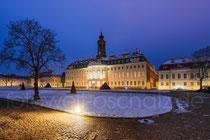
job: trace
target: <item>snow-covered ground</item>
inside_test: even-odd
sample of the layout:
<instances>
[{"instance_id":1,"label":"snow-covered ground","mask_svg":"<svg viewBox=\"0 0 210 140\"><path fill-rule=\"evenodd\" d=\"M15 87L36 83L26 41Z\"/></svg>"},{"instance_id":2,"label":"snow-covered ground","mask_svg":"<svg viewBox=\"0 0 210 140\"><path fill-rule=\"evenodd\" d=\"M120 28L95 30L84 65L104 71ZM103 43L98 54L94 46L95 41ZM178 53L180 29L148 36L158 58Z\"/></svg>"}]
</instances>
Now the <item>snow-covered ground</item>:
<instances>
[{"instance_id":1,"label":"snow-covered ground","mask_svg":"<svg viewBox=\"0 0 210 140\"><path fill-rule=\"evenodd\" d=\"M34 104L59 110L66 111L75 114L91 116L104 117L124 117L129 118L146 117L166 113L171 111L172 107L171 98L166 96L145 94L130 93L124 94L126 93L105 92L83 91L78 91L78 94L70 94L69 91L55 90L51 89L47 90L40 90L40 94L41 100L37 101L33 101L33 97L34 93L33 90L27 90L23 91L16 89L12 90L0 90L0 98L4 98L13 100L18 101L26 102L30 101L31 104Z\"/></svg>"}]
</instances>

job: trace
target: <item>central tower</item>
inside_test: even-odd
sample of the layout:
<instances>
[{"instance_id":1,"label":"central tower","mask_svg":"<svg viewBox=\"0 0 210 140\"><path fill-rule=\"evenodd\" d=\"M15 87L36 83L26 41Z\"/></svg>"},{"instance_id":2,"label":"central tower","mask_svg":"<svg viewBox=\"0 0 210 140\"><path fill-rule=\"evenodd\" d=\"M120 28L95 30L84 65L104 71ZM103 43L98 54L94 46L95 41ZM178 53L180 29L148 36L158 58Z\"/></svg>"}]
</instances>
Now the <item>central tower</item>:
<instances>
[{"instance_id":1,"label":"central tower","mask_svg":"<svg viewBox=\"0 0 210 140\"><path fill-rule=\"evenodd\" d=\"M100 37L99 35L99 40L97 41L98 47L97 55L96 58L98 59L102 57L106 57L106 48L105 50L106 42L103 40L104 38L103 34L102 36L102 31Z\"/></svg>"}]
</instances>

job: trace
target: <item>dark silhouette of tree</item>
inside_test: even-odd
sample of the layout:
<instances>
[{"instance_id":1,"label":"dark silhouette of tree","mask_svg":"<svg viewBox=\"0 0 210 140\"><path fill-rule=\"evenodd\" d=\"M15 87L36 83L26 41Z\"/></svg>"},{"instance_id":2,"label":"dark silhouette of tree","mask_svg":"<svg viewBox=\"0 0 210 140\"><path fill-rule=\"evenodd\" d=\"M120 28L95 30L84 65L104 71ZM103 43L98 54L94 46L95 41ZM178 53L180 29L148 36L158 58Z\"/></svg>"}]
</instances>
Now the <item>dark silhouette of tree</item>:
<instances>
[{"instance_id":1,"label":"dark silhouette of tree","mask_svg":"<svg viewBox=\"0 0 210 140\"><path fill-rule=\"evenodd\" d=\"M204 89L203 88L202 84L204 79L209 77L208 74L208 70L210 67L210 46L207 47L202 49L198 49L200 50L194 52L193 55L193 70L194 70L196 74L195 78L199 80L200 82L200 90Z\"/></svg>"},{"instance_id":2,"label":"dark silhouette of tree","mask_svg":"<svg viewBox=\"0 0 210 140\"><path fill-rule=\"evenodd\" d=\"M21 90L25 90L24 82L21 86Z\"/></svg>"},{"instance_id":3,"label":"dark silhouette of tree","mask_svg":"<svg viewBox=\"0 0 210 140\"><path fill-rule=\"evenodd\" d=\"M76 93L76 88L74 84L74 80L72 83L71 92L72 93L76 94L77 92Z\"/></svg>"},{"instance_id":4,"label":"dark silhouette of tree","mask_svg":"<svg viewBox=\"0 0 210 140\"><path fill-rule=\"evenodd\" d=\"M5 76L2 80L5 84L7 86L8 86L8 82L9 83L11 79L10 78Z\"/></svg>"},{"instance_id":5,"label":"dark silhouette of tree","mask_svg":"<svg viewBox=\"0 0 210 140\"><path fill-rule=\"evenodd\" d=\"M65 81L65 72L63 72L61 78L62 87L64 87Z\"/></svg>"},{"instance_id":6,"label":"dark silhouette of tree","mask_svg":"<svg viewBox=\"0 0 210 140\"><path fill-rule=\"evenodd\" d=\"M65 58L61 50L56 46L58 41L55 38L56 34L51 30L47 28L43 28L37 21L33 20L25 19L27 20L14 21L10 22L8 26L8 39L4 42L4 46L1 50L0 55L0 64L4 63L8 64L8 66L12 63L16 64L16 68L20 70L21 69L31 72L34 74L34 90L35 94L34 96L34 100L38 100L40 99L39 95L38 86L39 72L46 70L52 69L52 67L56 68L61 65L63 64Z\"/></svg>"}]
</instances>

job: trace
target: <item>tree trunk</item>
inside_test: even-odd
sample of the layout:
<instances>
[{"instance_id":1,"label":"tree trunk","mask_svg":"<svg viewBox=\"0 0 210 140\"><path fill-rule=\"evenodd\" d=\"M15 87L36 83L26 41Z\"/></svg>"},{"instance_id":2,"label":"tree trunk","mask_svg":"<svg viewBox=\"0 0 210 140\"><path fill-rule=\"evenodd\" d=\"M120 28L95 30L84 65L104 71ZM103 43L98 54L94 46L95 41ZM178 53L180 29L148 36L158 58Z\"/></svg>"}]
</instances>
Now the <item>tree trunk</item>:
<instances>
[{"instance_id":1,"label":"tree trunk","mask_svg":"<svg viewBox=\"0 0 210 140\"><path fill-rule=\"evenodd\" d=\"M34 100L40 100L40 98L38 88L38 77L39 79L38 75L38 71L35 71L34 84L34 89L35 95L34 96Z\"/></svg>"},{"instance_id":2,"label":"tree trunk","mask_svg":"<svg viewBox=\"0 0 210 140\"><path fill-rule=\"evenodd\" d=\"M200 90L203 90L202 84L203 80L201 78L200 80Z\"/></svg>"}]
</instances>

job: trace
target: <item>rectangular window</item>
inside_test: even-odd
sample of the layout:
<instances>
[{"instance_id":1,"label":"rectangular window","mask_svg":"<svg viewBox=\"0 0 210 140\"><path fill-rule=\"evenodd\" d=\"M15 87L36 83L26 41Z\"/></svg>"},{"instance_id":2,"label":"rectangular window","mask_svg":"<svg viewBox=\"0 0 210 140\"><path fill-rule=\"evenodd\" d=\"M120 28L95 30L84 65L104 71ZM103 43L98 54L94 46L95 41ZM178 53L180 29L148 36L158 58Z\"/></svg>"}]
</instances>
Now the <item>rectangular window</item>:
<instances>
[{"instance_id":1,"label":"rectangular window","mask_svg":"<svg viewBox=\"0 0 210 140\"><path fill-rule=\"evenodd\" d=\"M134 81L134 85L136 86L136 81Z\"/></svg>"},{"instance_id":2,"label":"rectangular window","mask_svg":"<svg viewBox=\"0 0 210 140\"><path fill-rule=\"evenodd\" d=\"M132 69L132 66L130 66L130 69Z\"/></svg>"},{"instance_id":3,"label":"rectangular window","mask_svg":"<svg viewBox=\"0 0 210 140\"><path fill-rule=\"evenodd\" d=\"M187 74L185 72L184 74L184 78L187 78Z\"/></svg>"},{"instance_id":4,"label":"rectangular window","mask_svg":"<svg viewBox=\"0 0 210 140\"><path fill-rule=\"evenodd\" d=\"M187 86L187 82L184 82L184 86Z\"/></svg>"},{"instance_id":5,"label":"rectangular window","mask_svg":"<svg viewBox=\"0 0 210 140\"><path fill-rule=\"evenodd\" d=\"M140 85L140 81L138 81L138 85Z\"/></svg>"},{"instance_id":6,"label":"rectangular window","mask_svg":"<svg viewBox=\"0 0 210 140\"><path fill-rule=\"evenodd\" d=\"M175 74L172 74L172 79L175 79Z\"/></svg>"},{"instance_id":7,"label":"rectangular window","mask_svg":"<svg viewBox=\"0 0 210 140\"><path fill-rule=\"evenodd\" d=\"M166 75L166 79L169 79L169 75L167 73Z\"/></svg>"},{"instance_id":8,"label":"rectangular window","mask_svg":"<svg viewBox=\"0 0 210 140\"><path fill-rule=\"evenodd\" d=\"M140 77L140 72L138 72L138 77Z\"/></svg>"},{"instance_id":9,"label":"rectangular window","mask_svg":"<svg viewBox=\"0 0 210 140\"><path fill-rule=\"evenodd\" d=\"M181 74L178 74L178 79L182 78L181 77Z\"/></svg>"},{"instance_id":10,"label":"rectangular window","mask_svg":"<svg viewBox=\"0 0 210 140\"><path fill-rule=\"evenodd\" d=\"M127 81L127 87L129 85L129 81Z\"/></svg>"},{"instance_id":11,"label":"rectangular window","mask_svg":"<svg viewBox=\"0 0 210 140\"><path fill-rule=\"evenodd\" d=\"M118 85L120 86L120 81L118 81Z\"/></svg>"},{"instance_id":12,"label":"rectangular window","mask_svg":"<svg viewBox=\"0 0 210 140\"><path fill-rule=\"evenodd\" d=\"M124 68L125 67L122 67L122 71Z\"/></svg>"},{"instance_id":13,"label":"rectangular window","mask_svg":"<svg viewBox=\"0 0 210 140\"><path fill-rule=\"evenodd\" d=\"M124 81L122 81L122 85L124 85Z\"/></svg>"},{"instance_id":14,"label":"rectangular window","mask_svg":"<svg viewBox=\"0 0 210 140\"><path fill-rule=\"evenodd\" d=\"M130 85L132 86L132 81L130 81Z\"/></svg>"},{"instance_id":15,"label":"rectangular window","mask_svg":"<svg viewBox=\"0 0 210 140\"><path fill-rule=\"evenodd\" d=\"M138 68L140 68L140 65L138 65Z\"/></svg>"},{"instance_id":16,"label":"rectangular window","mask_svg":"<svg viewBox=\"0 0 210 140\"><path fill-rule=\"evenodd\" d=\"M136 72L134 72L134 77L136 77Z\"/></svg>"},{"instance_id":17,"label":"rectangular window","mask_svg":"<svg viewBox=\"0 0 210 140\"><path fill-rule=\"evenodd\" d=\"M113 81L111 81L111 85L113 85Z\"/></svg>"},{"instance_id":18,"label":"rectangular window","mask_svg":"<svg viewBox=\"0 0 210 140\"><path fill-rule=\"evenodd\" d=\"M165 83L161 82L161 86L164 86L164 84Z\"/></svg>"},{"instance_id":19,"label":"rectangular window","mask_svg":"<svg viewBox=\"0 0 210 140\"><path fill-rule=\"evenodd\" d=\"M136 68L136 65L134 65L134 68Z\"/></svg>"},{"instance_id":20,"label":"rectangular window","mask_svg":"<svg viewBox=\"0 0 210 140\"><path fill-rule=\"evenodd\" d=\"M175 86L175 82L173 82L172 85Z\"/></svg>"},{"instance_id":21,"label":"rectangular window","mask_svg":"<svg viewBox=\"0 0 210 140\"><path fill-rule=\"evenodd\" d=\"M169 82L166 82L166 86L169 86Z\"/></svg>"},{"instance_id":22,"label":"rectangular window","mask_svg":"<svg viewBox=\"0 0 210 140\"><path fill-rule=\"evenodd\" d=\"M144 81L142 81L142 85L144 85Z\"/></svg>"},{"instance_id":23,"label":"rectangular window","mask_svg":"<svg viewBox=\"0 0 210 140\"><path fill-rule=\"evenodd\" d=\"M205 78L208 78L208 73L205 73Z\"/></svg>"},{"instance_id":24,"label":"rectangular window","mask_svg":"<svg viewBox=\"0 0 210 140\"><path fill-rule=\"evenodd\" d=\"M197 78L200 78L200 73L197 73Z\"/></svg>"},{"instance_id":25,"label":"rectangular window","mask_svg":"<svg viewBox=\"0 0 210 140\"><path fill-rule=\"evenodd\" d=\"M115 85L116 87L117 83L115 80Z\"/></svg>"},{"instance_id":26,"label":"rectangular window","mask_svg":"<svg viewBox=\"0 0 210 140\"><path fill-rule=\"evenodd\" d=\"M120 67L118 67L118 70L120 70Z\"/></svg>"},{"instance_id":27,"label":"rectangular window","mask_svg":"<svg viewBox=\"0 0 210 140\"><path fill-rule=\"evenodd\" d=\"M127 66L126 68L128 69L130 67Z\"/></svg>"},{"instance_id":28,"label":"rectangular window","mask_svg":"<svg viewBox=\"0 0 210 140\"><path fill-rule=\"evenodd\" d=\"M191 79L193 79L194 78L194 74L192 72L191 74Z\"/></svg>"},{"instance_id":29,"label":"rectangular window","mask_svg":"<svg viewBox=\"0 0 210 140\"><path fill-rule=\"evenodd\" d=\"M162 73L161 75L161 79L164 79L164 75Z\"/></svg>"},{"instance_id":30,"label":"rectangular window","mask_svg":"<svg viewBox=\"0 0 210 140\"><path fill-rule=\"evenodd\" d=\"M144 65L142 65L142 68L144 68Z\"/></svg>"}]
</instances>

